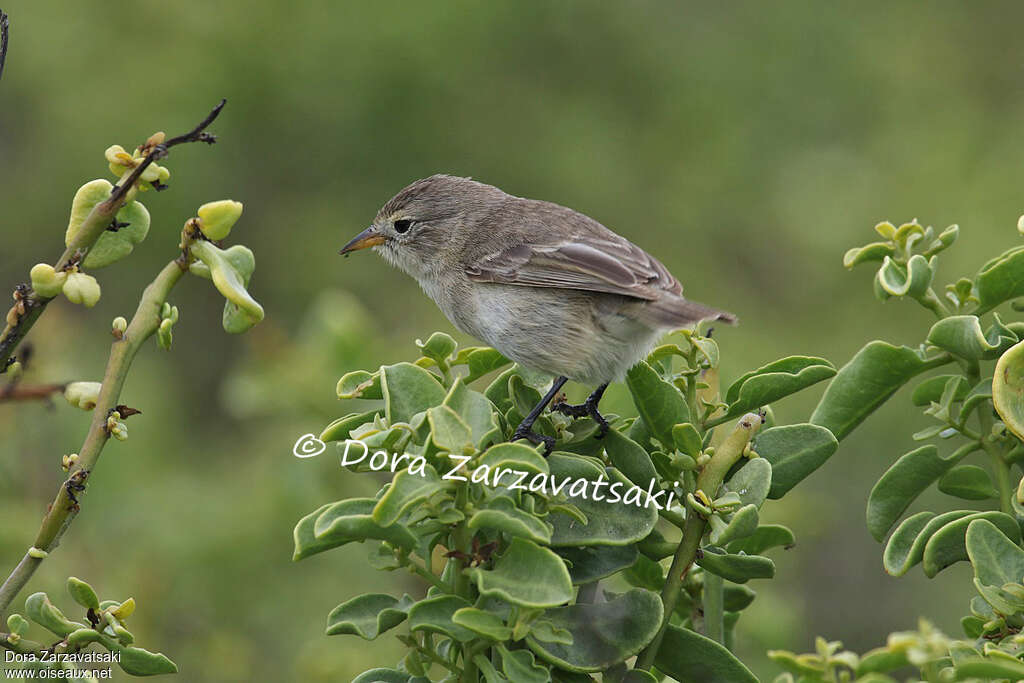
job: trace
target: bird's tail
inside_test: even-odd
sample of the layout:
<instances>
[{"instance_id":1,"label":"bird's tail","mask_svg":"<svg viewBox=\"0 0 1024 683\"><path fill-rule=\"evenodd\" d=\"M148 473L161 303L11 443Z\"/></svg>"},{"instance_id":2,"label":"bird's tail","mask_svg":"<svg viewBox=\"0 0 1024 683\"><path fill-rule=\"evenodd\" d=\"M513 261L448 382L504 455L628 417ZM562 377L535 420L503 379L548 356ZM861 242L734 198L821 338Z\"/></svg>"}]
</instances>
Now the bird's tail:
<instances>
[{"instance_id":1,"label":"bird's tail","mask_svg":"<svg viewBox=\"0 0 1024 683\"><path fill-rule=\"evenodd\" d=\"M688 300L680 296L667 295L653 301L646 301L638 306L637 317L643 322L655 328L677 328L690 326L700 321L721 321L732 324L737 322L737 317L731 313L710 307L700 303Z\"/></svg>"}]
</instances>

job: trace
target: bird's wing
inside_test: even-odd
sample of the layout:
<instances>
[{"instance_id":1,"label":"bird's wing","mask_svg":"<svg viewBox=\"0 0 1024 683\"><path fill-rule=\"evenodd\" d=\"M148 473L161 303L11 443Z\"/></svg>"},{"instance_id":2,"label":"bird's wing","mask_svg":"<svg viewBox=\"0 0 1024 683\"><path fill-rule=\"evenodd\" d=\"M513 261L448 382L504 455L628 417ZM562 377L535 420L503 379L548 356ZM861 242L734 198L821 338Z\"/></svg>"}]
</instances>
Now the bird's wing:
<instances>
[{"instance_id":1,"label":"bird's wing","mask_svg":"<svg viewBox=\"0 0 1024 683\"><path fill-rule=\"evenodd\" d=\"M642 249L622 238L612 239L590 234L580 234L560 241L543 244L517 244L486 255L467 267L466 273L472 280L516 285L570 289L618 294L653 301L666 292L681 295L682 287L662 264Z\"/></svg>"}]
</instances>

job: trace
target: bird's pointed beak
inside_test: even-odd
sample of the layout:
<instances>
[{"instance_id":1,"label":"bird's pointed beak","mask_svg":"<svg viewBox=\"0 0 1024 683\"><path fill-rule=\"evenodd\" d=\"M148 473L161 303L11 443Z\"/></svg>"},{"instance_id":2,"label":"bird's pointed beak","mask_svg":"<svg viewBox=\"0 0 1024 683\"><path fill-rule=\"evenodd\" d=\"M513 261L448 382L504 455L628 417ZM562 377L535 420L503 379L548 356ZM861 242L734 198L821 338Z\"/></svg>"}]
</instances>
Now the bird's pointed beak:
<instances>
[{"instance_id":1,"label":"bird's pointed beak","mask_svg":"<svg viewBox=\"0 0 1024 683\"><path fill-rule=\"evenodd\" d=\"M347 255L351 252L383 244L386 240L385 236L378 231L372 225L357 235L343 247L338 253L342 255Z\"/></svg>"}]
</instances>

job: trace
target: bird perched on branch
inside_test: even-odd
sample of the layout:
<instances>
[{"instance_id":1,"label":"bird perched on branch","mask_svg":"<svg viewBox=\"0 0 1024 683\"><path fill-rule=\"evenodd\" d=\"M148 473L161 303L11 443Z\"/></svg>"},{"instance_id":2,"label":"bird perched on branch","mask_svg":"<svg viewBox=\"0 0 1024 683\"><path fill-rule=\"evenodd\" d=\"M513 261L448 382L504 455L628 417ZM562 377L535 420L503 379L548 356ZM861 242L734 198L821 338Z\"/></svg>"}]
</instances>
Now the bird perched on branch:
<instances>
[{"instance_id":1,"label":"bird perched on branch","mask_svg":"<svg viewBox=\"0 0 1024 683\"><path fill-rule=\"evenodd\" d=\"M558 204L510 196L499 188L461 177L435 175L412 183L384 204L371 225L340 249L341 255L371 247L388 262L413 277L458 329L483 341L523 366L555 375L551 389L516 429L511 440L526 439L551 451L555 439L532 431L533 424L568 379L597 388L581 405L558 403L552 409L573 417L592 416L602 437L609 427L597 406L609 382L622 380L627 370L646 355L665 332L708 320L735 322L734 315L683 298L681 285L655 257L587 216Z\"/></svg>"}]
</instances>

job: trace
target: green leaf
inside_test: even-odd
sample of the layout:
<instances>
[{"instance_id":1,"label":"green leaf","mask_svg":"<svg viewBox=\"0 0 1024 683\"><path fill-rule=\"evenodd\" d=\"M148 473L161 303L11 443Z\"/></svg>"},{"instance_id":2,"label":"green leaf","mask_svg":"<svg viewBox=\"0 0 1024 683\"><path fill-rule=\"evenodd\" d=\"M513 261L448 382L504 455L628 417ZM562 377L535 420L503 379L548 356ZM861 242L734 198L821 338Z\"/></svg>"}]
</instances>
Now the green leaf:
<instances>
[{"instance_id":1,"label":"green leaf","mask_svg":"<svg viewBox=\"0 0 1024 683\"><path fill-rule=\"evenodd\" d=\"M508 411L512 406L512 402L509 392L509 382L511 378L515 373L515 367L512 367L499 374L484 391L484 395L503 413Z\"/></svg>"},{"instance_id":2,"label":"green leaf","mask_svg":"<svg viewBox=\"0 0 1024 683\"><path fill-rule=\"evenodd\" d=\"M178 667L162 653L153 653L139 647L121 647L116 649L120 656L118 663L122 670L133 676L145 676L178 673Z\"/></svg>"},{"instance_id":3,"label":"green leaf","mask_svg":"<svg viewBox=\"0 0 1024 683\"><path fill-rule=\"evenodd\" d=\"M368 498L356 498L325 505L301 519L296 526L294 532L295 548L293 559L300 560L323 551L349 543L373 538L387 541L395 545L411 549L416 546L416 537L402 525L382 527L373 521L372 512L378 501Z\"/></svg>"},{"instance_id":4,"label":"green leaf","mask_svg":"<svg viewBox=\"0 0 1024 683\"><path fill-rule=\"evenodd\" d=\"M430 683L429 679L419 676L412 676L411 674L393 669L381 668L376 668L364 672L355 678L351 683Z\"/></svg>"},{"instance_id":5,"label":"green leaf","mask_svg":"<svg viewBox=\"0 0 1024 683\"><path fill-rule=\"evenodd\" d=\"M1024 679L1024 663L1008 659L979 658L975 659L970 659L957 663L956 668L957 680L974 679L1002 679L1019 680Z\"/></svg>"},{"instance_id":6,"label":"green leaf","mask_svg":"<svg viewBox=\"0 0 1024 683\"><path fill-rule=\"evenodd\" d=\"M888 673L910 665L905 651L893 651L886 647L880 647L865 653L860 659L855 671L858 677L873 673Z\"/></svg>"},{"instance_id":7,"label":"green leaf","mask_svg":"<svg viewBox=\"0 0 1024 683\"><path fill-rule=\"evenodd\" d=\"M826 427L806 423L772 427L757 434L753 439L752 448L771 465L771 485L767 496L772 499L781 498L793 487L826 462L838 447L838 441Z\"/></svg>"},{"instance_id":8,"label":"green leaf","mask_svg":"<svg viewBox=\"0 0 1024 683\"><path fill-rule=\"evenodd\" d=\"M773 467L767 459L758 457L750 459L741 467L725 482L722 493L731 492L738 494L742 505L753 505L757 508L761 507L767 497L772 484L773 474Z\"/></svg>"},{"instance_id":9,"label":"green leaf","mask_svg":"<svg viewBox=\"0 0 1024 683\"><path fill-rule=\"evenodd\" d=\"M749 504L735 511L727 523L722 522L722 526L717 528L712 523L712 530L709 536L710 542L716 545L723 545L735 540L747 537L754 533L757 529L759 520L758 509L755 504ZM716 515L711 521L720 519Z\"/></svg>"},{"instance_id":10,"label":"green leaf","mask_svg":"<svg viewBox=\"0 0 1024 683\"><path fill-rule=\"evenodd\" d=\"M709 547L703 547L703 556L695 562L707 571L735 583L744 583L750 579L769 578L774 577L775 567L774 562L768 558L762 556L739 554L727 554L722 550Z\"/></svg>"},{"instance_id":11,"label":"green leaf","mask_svg":"<svg viewBox=\"0 0 1024 683\"><path fill-rule=\"evenodd\" d=\"M635 545L619 546L567 547L558 549L557 553L569 564L569 571L573 585L583 585L612 575L631 566L637 561L638 551Z\"/></svg>"},{"instance_id":12,"label":"green leaf","mask_svg":"<svg viewBox=\"0 0 1024 683\"><path fill-rule=\"evenodd\" d=\"M409 423L413 416L443 402L446 393L444 388L433 374L422 368L406 362L381 367L381 383L382 395L385 401L385 415L389 426L399 422Z\"/></svg>"},{"instance_id":13,"label":"green leaf","mask_svg":"<svg viewBox=\"0 0 1024 683\"><path fill-rule=\"evenodd\" d=\"M669 625L657 653L655 664L658 670L683 683L758 683L758 680L750 670L725 647L713 640L688 629Z\"/></svg>"},{"instance_id":14,"label":"green leaf","mask_svg":"<svg viewBox=\"0 0 1024 683\"><path fill-rule=\"evenodd\" d=\"M518 683L546 683L550 681L551 675L547 669L535 663L534 655L526 650L511 651L502 645L498 645L498 650L501 655L503 670L509 680Z\"/></svg>"},{"instance_id":15,"label":"green leaf","mask_svg":"<svg viewBox=\"0 0 1024 683\"><path fill-rule=\"evenodd\" d=\"M895 247L889 242L874 242L861 247L849 249L844 256L843 260L843 264L846 268L850 268L861 263L882 261L885 257L890 256L895 254Z\"/></svg>"},{"instance_id":16,"label":"green leaf","mask_svg":"<svg viewBox=\"0 0 1024 683\"><path fill-rule=\"evenodd\" d=\"M756 597L756 592L744 585L738 585L729 583L724 587L723 596L723 603L725 611L734 612L741 611L750 605Z\"/></svg>"},{"instance_id":17,"label":"green leaf","mask_svg":"<svg viewBox=\"0 0 1024 683\"><path fill-rule=\"evenodd\" d=\"M1024 295L1024 247L1016 247L989 261L981 269L975 279L977 297L979 301L979 308L977 314L990 310L1004 302Z\"/></svg>"},{"instance_id":18,"label":"green leaf","mask_svg":"<svg viewBox=\"0 0 1024 683\"><path fill-rule=\"evenodd\" d=\"M325 427L319 437L322 442L344 441L351 438L351 431L369 422L372 422L377 415L379 411L374 410L363 413L352 413L335 420Z\"/></svg>"},{"instance_id":19,"label":"green leaf","mask_svg":"<svg viewBox=\"0 0 1024 683\"><path fill-rule=\"evenodd\" d=\"M444 595L419 601L408 610L409 628L411 632L423 631L427 632L440 633L461 642L469 642L477 637L475 632L454 622L453 617L456 611L473 606L463 598L453 595Z\"/></svg>"},{"instance_id":20,"label":"green leaf","mask_svg":"<svg viewBox=\"0 0 1024 683\"><path fill-rule=\"evenodd\" d=\"M488 466L493 473L498 467L510 470L524 471L531 475L540 474L547 474L549 470L549 462L534 449L521 443L500 443L489 448L478 460L476 466Z\"/></svg>"},{"instance_id":21,"label":"green leaf","mask_svg":"<svg viewBox=\"0 0 1024 683\"><path fill-rule=\"evenodd\" d=\"M236 245L226 250L221 249L207 241L192 242L189 248L193 256L209 267L212 282L227 301L225 307L223 317L223 328L230 333L243 332L263 319L265 313L262 307L246 290L255 267L255 260L251 250L241 245Z\"/></svg>"},{"instance_id":22,"label":"green leaf","mask_svg":"<svg viewBox=\"0 0 1024 683\"><path fill-rule=\"evenodd\" d=\"M379 399L383 398L380 385L380 371L372 373L362 370L358 370L344 374L337 384L336 392L339 399L362 398L367 399Z\"/></svg>"},{"instance_id":23,"label":"green leaf","mask_svg":"<svg viewBox=\"0 0 1024 683\"><path fill-rule=\"evenodd\" d=\"M480 348L470 352L466 359L469 370L469 374L465 378L465 383L470 383L491 372L511 363L511 361L495 349L489 348Z\"/></svg>"},{"instance_id":24,"label":"green leaf","mask_svg":"<svg viewBox=\"0 0 1024 683\"><path fill-rule=\"evenodd\" d=\"M929 486L956 464L966 453L956 456L941 457L935 445L925 445L902 456L883 474L870 493L867 508L867 526L869 531L876 540L880 541L914 500Z\"/></svg>"},{"instance_id":25,"label":"green leaf","mask_svg":"<svg viewBox=\"0 0 1024 683\"><path fill-rule=\"evenodd\" d=\"M148 234L151 221L149 212L144 205L137 201L127 202L118 212L116 219L119 223L129 223L115 231L108 230L103 232L87 253L83 262L84 268L93 269L107 266L129 255L137 244L141 243Z\"/></svg>"},{"instance_id":26,"label":"green leaf","mask_svg":"<svg viewBox=\"0 0 1024 683\"><path fill-rule=\"evenodd\" d=\"M338 606L328 615L326 635L352 634L368 640L372 640L405 620L409 609L415 601L407 594L400 600L384 594L365 594L356 597Z\"/></svg>"},{"instance_id":27,"label":"green leaf","mask_svg":"<svg viewBox=\"0 0 1024 683\"><path fill-rule=\"evenodd\" d=\"M947 317L935 323L930 330L927 338L928 342L953 354L969 360L994 359L1004 350L1017 342L1016 336L1008 336L1008 332L1000 325L995 325L989 328L988 335L982 331L979 319L973 315L961 315Z\"/></svg>"},{"instance_id":28,"label":"green leaf","mask_svg":"<svg viewBox=\"0 0 1024 683\"><path fill-rule=\"evenodd\" d=\"M909 296L916 299L923 298L931 284L933 276L933 270L929 261L919 254L912 255L905 265L898 263L887 256L883 258L883 263L876 275L876 280L879 286L890 296Z\"/></svg>"},{"instance_id":29,"label":"green leaf","mask_svg":"<svg viewBox=\"0 0 1024 683\"><path fill-rule=\"evenodd\" d=\"M960 465L952 468L941 477L938 483L938 489L945 494L969 500L981 500L999 497L997 492L987 471L975 465Z\"/></svg>"},{"instance_id":30,"label":"green leaf","mask_svg":"<svg viewBox=\"0 0 1024 683\"><path fill-rule=\"evenodd\" d=\"M924 549L922 565L925 575L931 578L943 569L959 561L969 559L965 538L969 524L977 520L984 520L994 525L1006 536L1016 544L1021 540L1020 529L1014 517L998 511L990 511L971 514L949 522L936 531L928 540ZM1015 578L1013 582L1019 582L1024 576Z\"/></svg>"},{"instance_id":31,"label":"green leaf","mask_svg":"<svg viewBox=\"0 0 1024 683\"><path fill-rule=\"evenodd\" d=\"M45 592L37 592L27 598L25 604L25 611L29 619L57 635L63 637L78 629L85 628L84 624L67 619L60 609L51 602Z\"/></svg>"},{"instance_id":32,"label":"green leaf","mask_svg":"<svg viewBox=\"0 0 1024 683\"><path fill-rule=\"evenodd\" d=\"M563 669L575 672L593 672L605 670L640 652L653 638L661 623L663 612L661 600L657 594L640 588L635 588L607 602L592 604L579 604L548 610L543 615L557 627L568 630L572 635L572 644L542 642L529 635L526 640L527 646L542 659Z\"/></svg>"},{"instance_id":33,"label":"green leaf","mask_svg":"<svg viewBox=\"0 0 1024 683\"><path fill-rule=\"evenodd\" d=\"M911 516L904 520L888 539L883 555L883 565L887 573L894 576L902 576L911 568L922 561L925 546L932 535L948 523L969 515L971 511L952 511L937 516L930 512L924 511Z\"/></svg>"},{"instance_id":34,"label":"green leaf","mask_svg":"<svg viewBox=\"0 0 1024 683\"><path fill-rule=\"evenodd\" d=\"M676 424L690 422L690 416L684 397L675 386L661 379L655 370L644 361L640 361L627 372L626 382L638 411L648 429L665 447L670 447L675 443L671 432Z\"/></svg>"},{"instance_id":35,"label":"green leaf","mask_svg":"<svg viewBox=\"0 0 1024 683\"><path fill-rule=\"evenodd\" d=\"M927 407L933 402L939 402L944 392L947 382L951 380L958 381L953 400L958 402L964 400L970 391L970 387L961 375L939 375L926 378L914 388L911 399L914 406Z\"/></svg>"},{"instance_id":36,"label":"green leaf","mask_svg":"<svg viewBox=\"0 0 1024 683\"><path fill-rule=\"evenodd\" d=\"M700 435L692 424L686 423L687 424L676 425L673 429L673 437L675 448L695 459L699 456L703 448L702 439Z\"/></svg>"},{"instance_id":37,"label":"green leaf","mask_svg":"<svg viewBox=\"0 0 1024 683\"><path fill-rule=\"evenodd\" d=\"M1015 541L1007 537L1003 531L989 520L982 518L975 520L968 526L965 539L967 553L973 566L976 579L982 584L992 586L1002 586L1007 583L1019 583L1024 577L1024 552Z\"/></svg>"},{"instance_id":38,"label":"green leaf","mask_svg":"<svg viewBox=\"0 0 1024 683\"><path fill-rule=\"evenodd\" d=\"M87 583L75 577L69 577L67 581L67 589L73 600L84 608L98 610L99 608L99 600L93 588Z\"/></svg>"},{"instance_id":39,"label":"green leaf","mask_svg":"<svg viewBox=\"0 0 1024 683\"><path fill-rule=\"evenodd\" d=\"M403 469L393 478L389 488L376 504L372 513L373 521L382 528L389 527L395 524L406 510L444 489L444 483L431 465L424 465L422 475ZM317 528L321 528L321 524L326 525L326 521L317 521Z\"/></svg>"},{"instance_id":40,"label":"green leaf","mask_svg":"<svg viewBox=\"0 0 1024 683\"><path fill-rule=\"evenodd\" d=\"M1020 439L1024 440L1024 341L1008 349L999 359L996 365L992 382L992 401L995 409L1009 430Z\"/></svg>"},{"instance_id":41,"label":"green leaf","mask_svg":"<svg viewBox=\"0 0 1024 683\"><path fill-rule=\"evenodd\" d=\"M745 374L735 381L727 390L725 400L729 406L727 416L734 416L758 409L835 375L836 371L833 365L825 359L803 356L791 356L773 362Z\"/></svg>"},{"instance_id":42,"label":"green leaf","mask_svg":"<svg viewBox=\"0 0 1024 683\"><path fill-rule=\"evenodd\" d=\"M420 348L423 355L435 361L439 365L446 362L450 355L455 351L457 344L451 336L443 332L435 332L424 342L418 339L414 343Z\"/></svg>"},{"instance_id":43,"label":"green leaf","mask_svg":"<svg viewBox=\"0 0 1024 683\"><path fill-rule=\"evenodd\" d=\"M469 427L456 412L447 406L441 405L428 409L427 414L434 444L443 451L459 455L463 454L467 448L472 447L471 431Z\"/></svg>"},{"instance_id":44,"label":"green leaf","mask_svg":"<svg viewBox=\"0 0 1024 683\"><path fill-rule=\"evenodd\" d=\"M473 568L467 572L475 582L481 595L497 597L513 604L528 607L551 607L568 602L573 596L571 579L563 561L553 551L521 538L514 538L507 549L495 563L493 569Z\"/></svg>"},{"instance_id":45,"label":"green leaf","mask_svg":"<svg viewBox=\"0 0 1024 683\"><path fill-rule=\"evenodd\" d=\"M554 527L551 543L555 547L606 545L614 546L629 545L646 537L655 526L658 516L656 508L645 506L647 491L634 485L619 472L611 468L604 472L595 467L597 474L580 476L572 473L570 455L553 453L548 460L554 485L567 481L562 492L573 491L572 484L582 482L588 486L589 493L584 497L574 497L570 499L587 518L587 523L582 523L563 513L552 513L549 519ZM609 484L601 490L604 500L594 500L592 494L597 482L604 477ZM617 492L620 499L614 500L613 490ZM662 503L666 502L667 493L660 498Z\"/></svg>"},{"instance_id":46,"label":"green leaf","mask_svg":"<svg viewBox=\"0 0 1024 683\"><path fill-rule=\"evenodd\" d=\"M837 439L841 440L909 380L925 371L950 361L941 358L925 361L913 350L904 346L894 346L885 342L876 340L867 344L841 369L829 385L811 417L810 422L829 429Z\"/></svg>"},{"instance_id":47,"label":"green leaf","mask_svg":"<svg viewBox=\"0 0 1024 683\"><path fill-rule=\"evenodd\" d=\"M517 508L512 500L503 496L499 496L488 502L485 508L480 509L475 512L468 523L468 528L475 529L483 528L502 532L512 537L525 538L539 543L548 544L551 539L551 528L542 521L533 515Z\"/></svg>"},{"instance_id":48,"label":"green leaf","mask_svg":"<svg viewBox=\"0 0 1024 683\"><path fill-rule=\"evenodd\" d=\"M503 439L495 413L493 404L482 394L467 387L463 378L456 378L448 392L442 404L455 411L470 428L473 444L480 448L484 448Z\"/></svg>"},{"instance_id":49,"label":"green leaf","mask_svg":"<svg viewBox=\"0 0 1024 683\"><path fill-rule=\"evenodd\" d=\"M657 474L649 455L641 446L624 435L613 429L606 434L602 441L611 463L631 481L641 487L645 487L653 480L657 481Z\"/></svg>"},{"instance_id":50,"label":"green leaf","mask_svg":"<svg viewBox=\"0 0 1024 683\"><path fill-rule=\"evenodd\" d=\"M513 631L506 625L501 618L494 614L474 607L463 607L452 614L452 621L456 624L463 627L485 638L496 641L504 641L510 639Z\"/></svg>"},{"instance_id":51,"label":"green leaf","mask_svg":"<svg viewBox=\"0 0 1024 683\"><path fill-rule=\"evenodd\" d=\"M776 547L787 547L795 544L795 537L792 531L786 527L781 525L768 524L759 526L753 534L743 539L728 543L728 550L730 554L746 553L748 555L758 555L769 549Z\"/></svg>"}]
</instances>

